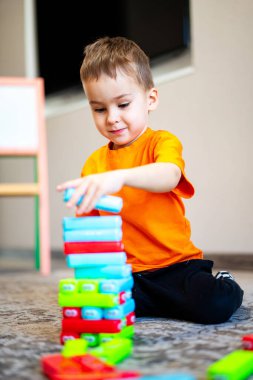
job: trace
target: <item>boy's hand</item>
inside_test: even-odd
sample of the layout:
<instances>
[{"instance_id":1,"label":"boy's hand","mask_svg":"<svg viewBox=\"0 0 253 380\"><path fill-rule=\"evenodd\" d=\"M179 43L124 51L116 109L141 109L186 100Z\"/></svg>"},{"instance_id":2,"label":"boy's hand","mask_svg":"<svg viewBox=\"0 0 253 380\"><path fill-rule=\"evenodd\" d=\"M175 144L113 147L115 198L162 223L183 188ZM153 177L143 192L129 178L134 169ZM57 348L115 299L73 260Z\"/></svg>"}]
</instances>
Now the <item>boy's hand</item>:
<instances>
[{"instance_id":1,"label":"boy's hand","mask_svg":"<svg viewBox=\"0 0 253 380\"><path fill-rule=\"evenodd\" d=\"M76 189L71 199L67 204L68 207L72 207L76 205L79 199L83 195L85 195L84 199L77 209L77 214L88 213L92 210L100 197L106 194L113 194L121 189L124 185L152 192L161 193L169 192L177 186L181 178L181 169L176 165L172 163L166 163L161 162L157 163L153 163L134 168L110 171L99 174L94 174L63 183L57 187L57 191L62 191L68 188L72 187Z\"/></svg>"},{"instance_id":2,"label":"boy's hand","mask_svg":"<svg viewBox=\"0 0 253 380\"><path fill-rule=\"evenodd\" d=\"M77 214L88 213L93 210L96 204L100 197L106 194L112 194L117 192L121 189L124 184L124 179L123 170L116 170L98 174L94 174L66 182L62 184L57 186L57 191L63 191L68 188L75 188L75 192L70 200L66 205L70 208L76 205L80 197L83 195L85 196L82 202L77 209Z\"/></svg>"}]
</instances>

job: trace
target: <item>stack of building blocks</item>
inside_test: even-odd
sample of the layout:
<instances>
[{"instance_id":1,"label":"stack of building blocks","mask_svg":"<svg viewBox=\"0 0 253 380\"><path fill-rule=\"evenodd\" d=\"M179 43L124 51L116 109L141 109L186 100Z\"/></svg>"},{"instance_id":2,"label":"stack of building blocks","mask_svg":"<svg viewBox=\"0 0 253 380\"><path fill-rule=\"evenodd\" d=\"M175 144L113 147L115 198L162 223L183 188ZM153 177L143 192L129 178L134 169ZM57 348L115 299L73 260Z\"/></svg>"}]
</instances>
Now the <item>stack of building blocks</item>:
<instances>
[{"instance_id":1,"label":"stack of building blocks","mask_svg":"<svg viewBox=\"0 0 253 380\"><path fill-rule=\"evenodd\" d=\"M118 215L109 215L107 216L91 216L63 218L63 229L64 251L66 257L67 266L74 269L74 278L62 279L59 284L59 304L62 308L63 316L62 320L61 343L64 344L67 340L81 338L87 341L91 353L97 357L101 357L109 364L116 364L132 353L132 338L134 334L135 305L131 292L134 283L130 265L126 264L126 255L122 241L122 218ZM95 207L95 208L114 213L119 212L122 206L122 198L110 196L103 196ZM68 189L64 195L64 200L68 201L74 189Z\"/></svg>"},{"instance_id":2,"label":"stack of building blocks","mask_svg":"<svg viewBox=\"0 0 253 380\"><path fill-rule=\"evenodd\" d=\"M150 376L142 376L138 371L125 371L119 370L114 366L132 353L132 338L134 334L135 306L131 292L133 281L131 266L126 264L126 257L122 240L122 221L119 215L93 217L91 216L76 218L63 218L63 229L64 251L68 266L74 269L74 277L61 280L59 284L59 303L62 308L62 322L61 341L63 348L61 353L46 355L41 358L42 372L52 380L111 380L115 379L164 380L196 380L192 375L183 373L174 373ZM100 199L95 208L113 213L119 213L122 207L121 197L105 196ZM68 201L73 193L74 189L68 189L64 195L64 200Z\"/></svg>"}]
</instances>

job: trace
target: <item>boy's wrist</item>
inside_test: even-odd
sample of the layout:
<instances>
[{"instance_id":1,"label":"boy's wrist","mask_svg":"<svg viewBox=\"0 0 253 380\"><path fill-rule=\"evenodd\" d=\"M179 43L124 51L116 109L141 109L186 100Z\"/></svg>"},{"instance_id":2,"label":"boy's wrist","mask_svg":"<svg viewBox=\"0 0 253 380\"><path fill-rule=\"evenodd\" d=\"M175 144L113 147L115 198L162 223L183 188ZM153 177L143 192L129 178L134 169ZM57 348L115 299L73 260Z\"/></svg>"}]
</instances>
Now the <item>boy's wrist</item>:
<instances>
[{"instance_id":1,"label":"boy's wrist","mask_svg":"<svg viewBox=\"0 0 253 380\"><path fill-rule=\"evenodd\" d=\"M119 175L120 179L120 180L122 184L122 186L127 185L127 181L129 174L129 169L120 169L116 171L118 172Z\"/></svg>"},{"instance_id":2,"label":"boy's wrist","mask_svg":"<svg viewBox=\"0 0 253 380\"><path fill-rule=\"evenodd\" d=\"M136 183L136 173L137 175L135 168L130 168L126 169L122 169L118 171L120 171L120 175L122 183L122 186L134 186Z\"/></svg>"}]
</instances>

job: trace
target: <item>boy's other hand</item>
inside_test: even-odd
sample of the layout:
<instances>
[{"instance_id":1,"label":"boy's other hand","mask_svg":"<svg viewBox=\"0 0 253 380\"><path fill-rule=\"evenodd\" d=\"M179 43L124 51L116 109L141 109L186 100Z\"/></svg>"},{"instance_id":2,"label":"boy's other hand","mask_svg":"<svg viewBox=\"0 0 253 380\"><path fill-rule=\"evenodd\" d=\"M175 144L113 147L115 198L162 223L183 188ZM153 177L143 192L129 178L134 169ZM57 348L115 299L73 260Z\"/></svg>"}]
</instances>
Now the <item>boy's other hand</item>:
<instances>
[{"instance_id":1,"label":"boy's other hand","mask_svg":"<svg viewBox=\"0 0 253 380\"><path fill-rule=\"evenodd\" d=\"M94 209L95 205L101 196L108 194L112 194L117 192L121 189L124 184L124 170L117 170L113 171L109 171L104 173L90 175L65 182L57 186L57 191L63 191L69 188L76 188L71 199L67 202L66 206L70 208L76 206L81 196L85 195L82 202L77 208L77 214L89 213Z\"/></svg>"}]
</instances>

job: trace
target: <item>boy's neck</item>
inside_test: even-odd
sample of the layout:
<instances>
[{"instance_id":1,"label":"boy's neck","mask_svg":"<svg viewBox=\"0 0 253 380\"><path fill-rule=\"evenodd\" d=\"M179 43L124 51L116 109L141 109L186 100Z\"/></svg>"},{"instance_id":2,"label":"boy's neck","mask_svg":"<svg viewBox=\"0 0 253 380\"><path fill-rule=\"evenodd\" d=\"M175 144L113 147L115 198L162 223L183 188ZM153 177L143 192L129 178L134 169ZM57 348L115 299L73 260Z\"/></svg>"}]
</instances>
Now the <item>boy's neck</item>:
<instances>
[{"instance_id":1,"label":"boy's neck","mask_svg":"<svg viewBox=\"0 0 253 380\"><path fill-rule=\"evenodd\" d=\"M125 144L121 146L122 145L116 145L116 147L112 141L110 141L109 145L109 149L112 150L116 150L121 149L127 147L131 145L141 137L146 131L148 127L146 126L142 132L133 140L127 144Z\"/></svg>"}]
</instances>

